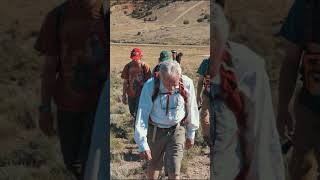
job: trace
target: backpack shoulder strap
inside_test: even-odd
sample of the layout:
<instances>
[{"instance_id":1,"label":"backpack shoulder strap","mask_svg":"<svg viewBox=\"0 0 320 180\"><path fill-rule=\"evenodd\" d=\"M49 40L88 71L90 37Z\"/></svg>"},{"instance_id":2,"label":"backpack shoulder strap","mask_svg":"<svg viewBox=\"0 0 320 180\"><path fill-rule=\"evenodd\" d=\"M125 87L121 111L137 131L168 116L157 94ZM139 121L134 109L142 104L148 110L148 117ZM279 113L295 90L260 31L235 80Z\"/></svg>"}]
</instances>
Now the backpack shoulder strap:
<instances>
[{"instance_id":1,"label":"backpack shoulder strap","mask_svg":"<svg viewBox=\"0 0 320 180\"><path fill-rule=\"evenodd\" d=\"M154 79L154 91L152 97L152 102L154 102L157 97L159 93L160 87L160 80L158 76L159 75L153 77Z\"/></svg>"},{"instance_id":2,"label":"backpack shoulder strap","mask_svg":"<svg viewBox=\"0 0 320 180\"><path fill-rule=\"evenodd\" d=\"M153 74L152 75L153 77L158 75L159 73L160 66L158 63L154 68Z\"/></svg>"},{"instance_id":3,"label":"backpack shoulder strap","mask_svg":"<svg viewBox=\"0 0 320 180\"><path fill-rule=\"evenodd\" d=\"M146 77L147 73L147 68L145 63L143 61L142 63L142 67L143 71L144 81L148 80L147 79Z\"/></svg>"},{"instance_id":4,"label":"backpack shoulder strap","mask_svg":"<svg viewBox=\"0 0 320 180\"><path fill-rule=\"evenodd\" d=\"M142 60L141 63L141 67L144 71L146 67L145 68L145 64Z\"/></svg>"},{"instance_id":5,"label":"backpack shoulder strap","mask_svg":"<svg viewBox=\"0 0 320 180\"><path fill-rule=\"evenodd\" d=\"M185 103L188 103L188 96L186 90L185 92L185 87L184 86L182 77L180 78L179 87L179 92L183 97L185 101Z\"/></svg>"},{"instance_id":6,"label":"backpack shoulder strap","mask_svg":"<svg viewBox=\"0 0 320 180\"><path fill-rule=\"evenodd\" d=\"M65 13L67 4L67 2L64 2L53 10L54 15L55 13L56 18L55 31L55 35L54 35L56 40L56 44L59 51L60 51L61 47L60 37L61 31L61 26L62 26ZM58 65L56 71L58 72L60 71L61 63L61 58L59 55L58 60Z\"/></svg>"}]
</instances>

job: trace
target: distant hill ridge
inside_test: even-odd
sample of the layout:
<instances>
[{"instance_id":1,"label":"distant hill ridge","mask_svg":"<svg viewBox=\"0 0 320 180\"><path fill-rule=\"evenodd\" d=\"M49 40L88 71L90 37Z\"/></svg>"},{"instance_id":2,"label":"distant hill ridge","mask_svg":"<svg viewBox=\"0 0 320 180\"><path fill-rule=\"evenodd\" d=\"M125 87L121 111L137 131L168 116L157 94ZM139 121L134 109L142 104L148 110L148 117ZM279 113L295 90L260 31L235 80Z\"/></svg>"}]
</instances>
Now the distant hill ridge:
<instances>
[{"instance_id":1,"label":"distant hill ridge","mask_svg":"<svg viewBox=\"0 0 320 180\"><path fill-rule=\"evenodd\" d=\"M125 6L122 8L126 9L132 13L130 15L134 18L136 18L140 19L152 14L152 11L155 9L159 9L167 6L171 4L172 3L180 1L181 2L187 2L191 0L168 0L164 1L154 0L115 0L111 2L111 8L117 5L121 5Z\"/></svg>"}]
</instances>

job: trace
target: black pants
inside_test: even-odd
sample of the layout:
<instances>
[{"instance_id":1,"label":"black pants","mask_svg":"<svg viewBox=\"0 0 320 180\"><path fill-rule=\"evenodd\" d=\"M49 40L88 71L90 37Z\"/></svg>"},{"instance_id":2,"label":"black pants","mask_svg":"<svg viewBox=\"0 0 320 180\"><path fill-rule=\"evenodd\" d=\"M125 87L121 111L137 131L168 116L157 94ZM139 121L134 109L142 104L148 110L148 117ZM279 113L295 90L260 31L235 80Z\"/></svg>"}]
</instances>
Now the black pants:
<instances>
[{"instance_id":1,"label":"black pants","mask_svg":"<svg viewBox=\"0 0 320 180\"><path fill-rule=\"evenodd\" d=\"M71 112L60 110L59 109L57 114L58 126L58 130L61 148L61 150L66 168L72 172L77 178L77 180L82 180L84 175L85 166L88 156L90 144L93 125L94 123L95 111L85 112Z\"/></svg>"},{"instance_id":2,"label":"black pants","mask_svg":"<svg viewBox=\"0 0 320 180\"><path fill-rule=\"evenodd\" d=\"M139 97L134 98L128 97L128 101L129 109L130 113L134 119L133 124L133 128L135 125L135 119L136 117L139 104Z\"/></svg>"}]
</instances>

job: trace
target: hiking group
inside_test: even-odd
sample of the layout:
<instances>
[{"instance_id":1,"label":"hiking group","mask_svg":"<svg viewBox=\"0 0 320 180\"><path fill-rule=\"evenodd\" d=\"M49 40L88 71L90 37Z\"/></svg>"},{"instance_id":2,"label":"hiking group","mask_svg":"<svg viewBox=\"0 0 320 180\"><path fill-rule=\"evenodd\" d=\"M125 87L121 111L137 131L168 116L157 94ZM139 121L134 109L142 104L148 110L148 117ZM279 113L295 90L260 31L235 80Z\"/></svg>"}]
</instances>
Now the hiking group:
<instances>
[{"instance_id":1,"label":"hiking group","mask_svg":"<svg viewBox=\"0 0 320 180\"><path fill-rule=\"evenodd\" d=\"M138 147L141 158L148 160L147 179L157 179L163 168L169 179L179 179L184 150L193 147L195 138L195 133L201 122L201 131L205 142L210 148L210 178L219 180L232 179L241 180L250 179L254 180L271 179L280 180L284 179L284 169L280 142L278 137L272 104L268 76L265 69L264 60L246 47L237 43L228 40L229 34L229 27L222 8L216 5L213 14L215 24L212 36L217 38L213 42L215 48L209 58L204 59L198 69L199 78L196 92L192 80L183 73L179 62L173 60L171 51L161 51L158 65L151 71L149 66L142 62L142 53L140 49L134 48L131 52L131 61L125 65L121 76L124 80L123 85L123 102L126 103L128 98L129 108L134 120L134 139ZM132 92L136 92L132 98Z\"/></svg>"},{"instance_id":2,"label":"hiking group","mask_svg":"<svg viewBox=\"0 0 320 180\"><path fill-rule=\"evenodd\" d=\"M204 140L210 148L210 178L217 180L282 180L286 179L283 154L292 143L293 150L289 163L289 176L291 180L315 180L320 178L319 114L320 100L320 21L319 0L295 0L281 29L281 35L288 40L285 44L286 57L281 67L279 89L279 103L277 117L274 112L268 75L266 71L264 59L245 46L229 40L229 26L223 10L218 4L214 4L211 12L212 18L210 36L210 57L203 60L198 69L199 77L195 91L193 80L184 74L180 65L183 54L175 51L161 51L158 64L153 70L142 61L143 54L140 48L134 48L130 53L131 60L122 70L123 86L122 102L128 104L135 128L134 139L138 146L141 157L149 161L147 175L149 179L157 179L163 166L170 179L179 179L184 149L193 147L196 133L201 123L201 130ZM99 126L104 128L107 105L105 100L108 87L109 69L107 23L105 1L99 0L74 1L70 0L57 7L48 14L43 23L35 47L45 58L42 75L41 92L41 100L39 108L39 128L48 136L55 134L51 104L53 98L57 108L57 127L62 155L65 166L79 180L84 179L86 169L92 169L87 164L88 158L94 158L91 147L105 147L97 143L99 136ZM105 132L100 139L108 139ZM107 157L105 152L102 156Z\"/></svg>"},{"instance_id":3,"label":"hiking group","mask_svg":"<svg viewBox=\"0 0 320 180\"><path fill-rule=\"evenodd\" d=\"M245 46L229 40L229 26L222 7L218 3L214 5L211 12L213 18L210 34L210 56L202 61L197 71L199 78L195 92L192 80L184 75L178 62L173 60L169 51L160 52L159 64L155 67L153 73L146 64L145 78L140 78L140 84L136 100L132 109L135 127L134 139L138 146L141 157L149 161L147 175L149 179L156 179L164 166L169 179L178 179L180 175L181 162L184 148L191 148L194 143L194 135L200 124L203 138L210 148L210 178L218 180L232 179L241 180L283 180L287 178L294 180L315 180L320 177L319 168L319 118L320 61L319 51L320 31L319 5L318 1L308 0L296 0L293 5L281 29L281 35L289 41L285 44L286 58L283 62L280 73L278 113L276 117L273 107L272 98L268 75L266 71L264 59ZM126 67L123 72L124 88L133 87L135 80L130 81ZM285 168L284 158L291 144L293 151L289 161L288 174ZM296 87L297 76L301 77L302 85ZM123 98L128 92L124 90Z\"/></svg>"}]
</instances>

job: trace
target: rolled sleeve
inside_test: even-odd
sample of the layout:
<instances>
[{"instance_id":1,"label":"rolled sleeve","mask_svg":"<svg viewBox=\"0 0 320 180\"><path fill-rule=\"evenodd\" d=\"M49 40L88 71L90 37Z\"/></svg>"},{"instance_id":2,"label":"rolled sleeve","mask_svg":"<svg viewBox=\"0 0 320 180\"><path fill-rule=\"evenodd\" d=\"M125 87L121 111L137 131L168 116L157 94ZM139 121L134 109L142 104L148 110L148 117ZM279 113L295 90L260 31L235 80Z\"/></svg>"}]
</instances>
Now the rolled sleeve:
<instances>
[{"instance_id":1,"label":"rolled sleeve","mask_svg":"<svg viewBox=\"0 0 320 180\"><path fill-rule=\"evenodd\" d=\"M137 112L135 128L134 139L139 148L139 151L142 152L150 149L147 141L148 121L153 105L151 92L153 92L152 89L153 82L154 81L150 80L148 81L147 81L142 90L139 102L139 104Z\"/></svg>"}]
</instances>

